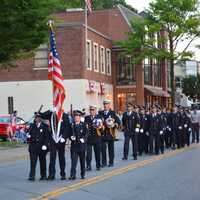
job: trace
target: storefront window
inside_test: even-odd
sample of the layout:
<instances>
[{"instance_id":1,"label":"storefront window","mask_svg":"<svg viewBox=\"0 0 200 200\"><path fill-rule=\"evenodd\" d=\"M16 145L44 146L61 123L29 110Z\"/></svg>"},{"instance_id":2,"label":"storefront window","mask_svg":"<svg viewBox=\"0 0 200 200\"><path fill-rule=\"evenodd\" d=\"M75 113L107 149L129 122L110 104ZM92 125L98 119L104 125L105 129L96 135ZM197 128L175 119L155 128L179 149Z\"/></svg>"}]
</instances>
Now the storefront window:
<instances>
[{"instance_id":1,"label":"storefront window","mask_svg":"<svg viewBox=\"0 0 200 200\"><path fill-rule=\"evenodd\" d=\"M118 103L117 101L118 105L118 111L123 111L123 113L126 109L127 102L128 104L129 102L133 104L136 104L136 93L120 93L117 95L118 99Z\"/></svg>"},{"instance_id":2,"label":"storefront window","mask_svg":"<svg viewBox=\"0 0 200 200\"><path fill-rule=\"evenodd\" d=\"M144 60L144 84L147 85L152 85L152 69L151 60L147 58Z\"/></svg>"},{"instance_id":3,"label":"storefront window","mask_svg":"<svg viewBox=\"0 0 200 200\"><path fill-rule=\"evenodd\" d=\"M131 59L131 57L127 56L128 57L120 58L118 59L117 64L117 85L133 85L135 82L135 69Z\"/></svg>"},{"instance_id":4,"label":"storefront window","mask_svg":"<svg viewBox=\"0 0 200 200\"><path fill-rule=\"evenodd\" d=\"M154 85L158 87L161 87L162 83L161 85L161 81L162 67L161 62L155 59L153 59L154 73Z\"/></svg>"}]
</instances>

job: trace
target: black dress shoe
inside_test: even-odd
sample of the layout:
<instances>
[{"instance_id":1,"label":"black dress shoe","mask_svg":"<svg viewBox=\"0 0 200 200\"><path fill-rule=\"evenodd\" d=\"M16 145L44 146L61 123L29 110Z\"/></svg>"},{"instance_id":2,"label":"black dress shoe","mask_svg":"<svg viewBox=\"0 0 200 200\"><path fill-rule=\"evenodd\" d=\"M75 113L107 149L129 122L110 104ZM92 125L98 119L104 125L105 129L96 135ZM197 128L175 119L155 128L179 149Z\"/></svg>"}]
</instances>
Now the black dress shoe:
<instances>
[{"instance_id":1,"label":"black dress shoe","mask_svg":"<svg viewBox=\"0 0 200 200\"><path fill-rule=\"evenodd\" d=\"M134 157L134 160L137 160L137 157Z\"/></svg>"},{"instance_id":2,"label":"black dress shoe","mask_svg":"<svg viewBox=\"0 0 200 200\"><path fill-rule=\"evenodd\" d=\"M112 163L107 166L109 167L113 167L115 165Z\"/></svg>"},{"instance_id":3,"label":"black dress shoe","mask_svg":"<svg viewBox=\"0 0 200 200\"><path fill-rule=\"evenodd\" d=\"M47 180L54 180L56 178L53 176L48 176Z\"/></svg>"},{"instance_id":4,"label":"black dress shoe","mask_svg":"<svg viewBox=\"0 0 200 200\"><path fill-rule=\"evenodd\" d=\"M88 166L86 169L86 171L91 171L92 170L91 166Z\"/></svg>"},{"instance_id":5,"label":"black dress shoe","mask_svg":"<svg viewBox=\"0 0 200 200\"><path fill-rule=\"evenodd\" d=\"M106 164L102 164L101 167L103 168L107 166Z\"/></svg>"},{"instance_id":6,"label":"black dress shoe","mask_svg":"<svg viewBox=\"0 0 200 200\"><path fill-rule=\"evenodd\" d=\"M100 171L100 167L97 167L96 170L99 171Z\"/></svg>"},{"instance_id":7,"label":"black dress shoe","mask_svg":"<svg viewBox=\"0 0 200 200\"><path fill-rule=\"evenodd\" d=\"M41 177L40 180L42 181L43 180L47 180L47 177L45 176L43 177Z\"/></svg>"},{"instance_id":8,"label":"black dress shoe","mask_svg":"<svg viewBox=\"0 0 200 200\"><path fill-rule=\"evenodd\" d=\"M67 179L71 180L75 180L77 178L75 176L71 176Z\"/></svg>"},{"instance_id":9,"label":"black dress shoe","mask_svg":"<svg viewBox=\"0 0 200 200\"><path fill-rule=\"evenodd\" d=\"M63 176L59 179L62 180L66 180L66 178L67 177Z\"/></svg>"},{"instance_id":10,"label":"black dress shoe","mask_svg":"<svg viewBox=\"0 0 200 200\"><path fill-rule=\"evenodd\" d=\"M127 160L127 157L123 157L122 160Z\"/></svg>"},{"instance_id":11,"label":"black dress shoe","mask_svg":"<svg viewBox=\"0 0 200 200\"><path fill-rule=\"evenodd\" d=\"M31 181L35 181L35 178L33 177L29 177L28 180Z\"/></svg>"},{"instance_id":12,"label":"black dress shoe","mask_svg":"<svg viewBox=\"0 0 200 200\"><path fill-rule=\"evenodd\" d=\"M85 179L85 176L81 176L81 179Z\"/></svg>"}]
</instances>

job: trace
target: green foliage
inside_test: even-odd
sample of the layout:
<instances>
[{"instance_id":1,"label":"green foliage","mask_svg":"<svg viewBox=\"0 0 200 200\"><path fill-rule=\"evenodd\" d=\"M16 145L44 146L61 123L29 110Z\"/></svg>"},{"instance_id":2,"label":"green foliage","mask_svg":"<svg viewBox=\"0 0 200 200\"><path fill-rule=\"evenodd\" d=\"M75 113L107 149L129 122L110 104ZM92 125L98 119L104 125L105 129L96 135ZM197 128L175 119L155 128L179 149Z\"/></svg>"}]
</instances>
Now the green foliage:
<instances>
[{"instance_id":1,"label":"green foliage","mask_svg":"<svg viewBox=\"0 0 200 200\"><path fill-rule=\"evenodd\" d=\"M192 98L196 98L196 96L199 100L200 96L200 77L199 75L197 76L189 76L183 79L183 85L182 83L183 93Z\"/></svg>"},{"instance_id":2,"label":"green foliage","mask_svg":"<svg viewBox=\"0 0 200 200\"><path fill-rule=\"evenodd\" d=\"M174 105L174 94L175 90L174 81L174 60L187 60L193 56L193 52L187 50L194 40L200 37L200 11L198 8L199 5L198 0L156 0L149 4L150 6L149 10L146 10L146 14L145 19L143 18L134 19L132 26L133 32L128 35L128 39L125 41L117 43L123 48L125 54L133 55L134 59L136 63L141 61L146 58L167 59L170 61L170 78L172 93L172 102ZM187 42L184 48L180 50L178 48L179 44L183 41ZM158 36L157 45L155 45L156 42L155 33L161 32L165 34Z\"/></svg>"},{"instance_id":3,"label":"green foliage","mask_svg":"<svg viewBox=\"0 0 200 200\"><path fill-rule=\"evenodd\" d=\"M2 0L0 6L0 64L9 62L27 53L36 48L41 44L45 42L48 34L47 23L49 16L55 9L57 4L57 0L12 0L6 1L8 0Z\"/></svg>"}]
</instances>

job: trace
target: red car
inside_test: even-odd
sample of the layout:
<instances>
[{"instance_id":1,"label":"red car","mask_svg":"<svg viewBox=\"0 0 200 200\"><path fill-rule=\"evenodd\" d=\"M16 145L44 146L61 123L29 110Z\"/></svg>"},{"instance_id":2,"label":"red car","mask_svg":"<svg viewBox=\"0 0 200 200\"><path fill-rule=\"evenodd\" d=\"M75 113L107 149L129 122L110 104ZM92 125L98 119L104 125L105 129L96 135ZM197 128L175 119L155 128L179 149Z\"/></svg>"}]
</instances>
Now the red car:
<instances>
[{"instance_id":1,"label":"red car","mask_svg":"<svg viewBox=\"0 0 200 200\"><path fill-rule=\"evenodd\" d=\"M24 130L26 127L25 122L22 118L18 117L16 119L16 124L12 124L11 121L11 116L9 115L0 115L0 138L4 140L8 139L6 138L10 138L15 135L16 130L19 130L23 128Z\"/></svg>"}]
</instances>

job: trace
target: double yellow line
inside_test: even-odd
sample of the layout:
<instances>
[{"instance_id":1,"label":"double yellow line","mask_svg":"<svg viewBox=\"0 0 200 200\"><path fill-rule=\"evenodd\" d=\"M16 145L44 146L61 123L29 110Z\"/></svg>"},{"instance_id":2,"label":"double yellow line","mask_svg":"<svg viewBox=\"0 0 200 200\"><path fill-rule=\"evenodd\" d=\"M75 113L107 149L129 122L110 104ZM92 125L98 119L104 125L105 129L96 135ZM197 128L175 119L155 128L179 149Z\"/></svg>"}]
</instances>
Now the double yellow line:
<instances>
[{"instance_id":1,"label":"double yellow line","mask_svg":"<svg viewBox=\"0 0 200 200\"><path fill-rule=\"evenodd\" d=\"M31 200L47 200L50 198L52 198L60 196L65 193L73 191L81 188L84 187L103 181L112 177L115 176L122 174L135 169L143 167L152 163L156 161L162 160L162 159L174 156L176 155L196 148L199 147L199 144L194 144L196 145L191 145L190 147L186 147L186 148L168 152L164 154L158 156L154 156L150 159L144 160L136 163L130 164L126 166L121 168L115 169L109 172L107 172L99 176L94 177L89 179L83 180L78 183L62 187L59 188L49 192L43 194L38 197L30 199Z\"/></svg>"}]
</instances>

